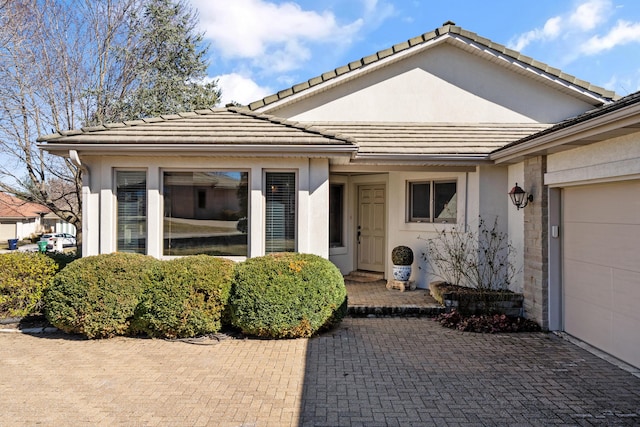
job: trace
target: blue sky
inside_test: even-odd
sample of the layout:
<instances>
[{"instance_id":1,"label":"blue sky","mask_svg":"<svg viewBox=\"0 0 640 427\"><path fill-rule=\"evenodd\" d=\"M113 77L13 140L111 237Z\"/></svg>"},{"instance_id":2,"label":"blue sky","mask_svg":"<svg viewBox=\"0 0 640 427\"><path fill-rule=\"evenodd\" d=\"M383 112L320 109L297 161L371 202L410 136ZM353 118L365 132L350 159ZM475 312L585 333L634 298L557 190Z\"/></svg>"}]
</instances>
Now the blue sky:
<instances>
[{"instance_id":1,"label":"blue sky","mask_svg":"<svg viewBox=\"0 0 640 427\"><path fill-rule=\"evenodd\" d=\"M404 0L312 0L287 1L265 0L188 0L199 14L201 30L210 44L210 58L209 77L218 79L223 91L223 104L232 101L248 103L400 42L435 29L449 19L465 29L512 48L582 79L624 95L640 90L640 0L428 0L422 1Z\"/></svg>"}]
</instances>

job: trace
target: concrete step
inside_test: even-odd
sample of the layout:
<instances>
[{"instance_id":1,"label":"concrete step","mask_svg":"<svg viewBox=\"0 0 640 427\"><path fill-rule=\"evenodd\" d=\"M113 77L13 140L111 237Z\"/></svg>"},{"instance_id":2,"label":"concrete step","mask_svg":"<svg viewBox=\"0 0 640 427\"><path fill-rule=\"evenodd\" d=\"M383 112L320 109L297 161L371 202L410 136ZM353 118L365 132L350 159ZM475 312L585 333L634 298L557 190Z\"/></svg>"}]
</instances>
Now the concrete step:
<instances>
[{"instance_id":1,"label":"concrete step","mask_svg":"<svg viewBox=\"0 0 640 427\"><path fill-rule=\"evenodd\" d=\"M380 272L373 272L358 270L353 271L344 277L345 281L355 282L360 283L368 283L373 282L380 281L384 280L384 273Z\"/></svg>"}]
</instances>

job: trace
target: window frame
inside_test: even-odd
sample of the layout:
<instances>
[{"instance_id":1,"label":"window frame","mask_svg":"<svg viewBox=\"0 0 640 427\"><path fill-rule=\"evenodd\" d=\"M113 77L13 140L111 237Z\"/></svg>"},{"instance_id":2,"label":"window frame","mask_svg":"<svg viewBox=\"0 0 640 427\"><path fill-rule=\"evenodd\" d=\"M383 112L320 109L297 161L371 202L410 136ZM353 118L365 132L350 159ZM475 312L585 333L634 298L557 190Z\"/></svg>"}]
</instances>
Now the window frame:
<instances>
[{"instance_id":1,"label":"window frame","mask_svg":"<svg viewBox=\"0 0 640 427\"><path fill-rule=\"evenodd\" d=\"M332 226L331 222L332 216L332 211L331 206L329 208L329 249L343 248L346 247L346 217L345 213L346 205L346 191L347 185L342 182L329 183L329 206L331 205L332 197L332 188L337 187L341 188L340 201L340 205L334 213L340 217L340 242L331 242L331 232Z\"/></svg>"},{"instance_id":2,"label":"window frame","mask_svg":"<svg viewBox=\"0 0 640 427\"><path fill-rule=\"evenodd\" d=\"M148 254L149 250L149 241L148 237L149 231L149 172L147 168L113 168L113 196L115 201L114 210L114 219L113 223L114 229L114 248L116 252L124 252L144 254ZM119 229L121 221L120 212L119 189L118 180L118 173L132 172L144 174L144 232L142 233L145 237L144 242L144 246L140 250L132 251L126 248L121 248L119 245Z\"/></svg>"},{"instance_id":3,"label":"window frame","mask_svg":"<svg viewBox=\"0 0 640 427\"><path fill-rule=\"evenodd\" d=\"M251 236L250 220L251 204L251 169L247 168L227 167L217 165L212 167L192 169L180 168L161 168L159 177L160 185L161 204L160 211L160 240L161 244L160 253L163 258L172 258L186 256L190 255L171 254L167 254L164 247L165 235L164 227L166 218L165 214L166 204L166 194L165 177L167 173L226 173L231 172L246 173L247 177L247 222L246 226L247 244L246 253L242 255L210 255L213 256L231 259L245 259L250 256ZM205 208L201 208L199 202L200 202L198 194L202 187L197 185L192 184L193 195L195 199L194 202L194 208L199 209L206 209L208 199L205 194Z\"/></svg>"},{"instance_id":4,"label":"window frame","mask_svg":"<svg viewBox=\"0 0 640 427\"><path fill-rule=\"evenodd\" d=\"M294 225L293 223L294 236L293 240L294 242L292 252L298 252L298 247L299 231L298 227L299 223L299 211L300 207L299 202L299 171L296 169L263 169L263 225L263 253L266 254L279 252L278 251L272 252L268 251L267 244L267 236L268 232L267 217L268 185L268 174L293 174L295 187L294 194Z\"/></svg>"},{"instance_id":5,"label":"window frame","mask_svg":"<svg viewBox=\"0 0 640 427\"><path fill-rule=\"evenodd\" d=\"M408 180L406 183L406 213L405 222L410 223L445 223L456 224L458 211L456 206L456 217L452 218L435 218L436 190L436 184L455 184L455 196L457 202L458 194L458 179L417 179L415 180ZM414 185L423 185L428 183L429 195L428 205L429 213L429 217L414 217L414 204L413 191Z\"/></svg>"}]
</instances>

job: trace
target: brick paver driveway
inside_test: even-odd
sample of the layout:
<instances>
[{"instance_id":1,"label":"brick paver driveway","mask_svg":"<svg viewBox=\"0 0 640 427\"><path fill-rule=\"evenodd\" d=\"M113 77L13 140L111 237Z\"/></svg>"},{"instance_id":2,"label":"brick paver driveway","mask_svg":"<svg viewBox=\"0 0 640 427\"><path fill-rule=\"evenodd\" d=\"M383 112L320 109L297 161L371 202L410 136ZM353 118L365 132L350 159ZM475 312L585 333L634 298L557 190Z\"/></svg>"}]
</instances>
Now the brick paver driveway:
<instances>
[{"instance_id":1,"label":"brick paver driveway","mask_svg":"<svg viewBox=\"0 0 640 427\"><path fill-rule=\"evenodd\" d=\"M382 319L346 319L338 330L310 340L267 341L230 338L191 342L120 338L90 342L58 335L29 336L18 334L0 334L0 426L33 425L104 425L323 426L534 425L640 425L640 379L551 334L479 335L448 330L425 318L390 318Z\"/></svg>"}]
</instances>

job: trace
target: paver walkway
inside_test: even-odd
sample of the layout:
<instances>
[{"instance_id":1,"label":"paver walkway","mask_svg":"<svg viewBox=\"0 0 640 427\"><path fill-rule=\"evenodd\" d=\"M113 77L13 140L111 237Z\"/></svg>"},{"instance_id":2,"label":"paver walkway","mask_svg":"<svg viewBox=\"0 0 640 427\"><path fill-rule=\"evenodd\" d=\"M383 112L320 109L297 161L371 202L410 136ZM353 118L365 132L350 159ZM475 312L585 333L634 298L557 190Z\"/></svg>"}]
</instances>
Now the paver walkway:
<instances>
[{"instance_id":1,"label":"paver walkway","mask_svg":"<svg viewBox=\"0 0 640 427\"><path fill-rule=\"evenodd\" d=\"M545 333L489 335L463 333L442 328L429 318L347 318L338 329L313 339L271 341L227 338L192 342L121 338L93 341L73 339L62 335L31 336L17 333L0 334L0 426L178 425L245 426L450 426L512 425L525 426L560 425L640 425L640 379L554 335Z\"/></svg>"}]
</instances>

